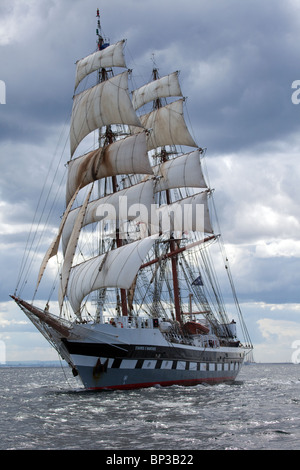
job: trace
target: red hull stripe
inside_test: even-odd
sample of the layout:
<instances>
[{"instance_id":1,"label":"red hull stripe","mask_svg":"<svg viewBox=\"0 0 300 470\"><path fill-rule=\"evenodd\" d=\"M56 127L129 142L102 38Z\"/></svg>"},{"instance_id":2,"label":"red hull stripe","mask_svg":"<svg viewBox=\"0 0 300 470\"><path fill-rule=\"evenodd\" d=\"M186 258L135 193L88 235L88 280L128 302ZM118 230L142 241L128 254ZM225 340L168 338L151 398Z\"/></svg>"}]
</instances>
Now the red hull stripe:
<instances>
[{"instance_id":1,"label":"red hull stripe","mask_svg":"<svg viewBox=\"0 0 300 470\"><path fill-rule=\"evenodd\" d=\"M159 385L163 387L166 386L178 385L191 386L203 383L215 383L222 382L231 381L235 379L235 377L223 377L221 378L220 377L216 378L194 379L186 380L166 381L162 382L148 382L133 384L123 384L110 386L100 387L89 387L88 390L125 390L151 387L157 385Z\"/></svg>"}]
</instances>

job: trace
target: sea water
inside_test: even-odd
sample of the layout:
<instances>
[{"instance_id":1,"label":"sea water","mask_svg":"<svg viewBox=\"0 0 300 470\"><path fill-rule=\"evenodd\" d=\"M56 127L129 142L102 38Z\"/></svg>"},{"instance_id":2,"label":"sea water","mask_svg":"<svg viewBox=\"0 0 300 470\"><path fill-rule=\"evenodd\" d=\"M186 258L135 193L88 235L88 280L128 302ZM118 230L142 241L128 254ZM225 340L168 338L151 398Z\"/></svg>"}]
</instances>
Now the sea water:
<instances>
[{"instance_id":1,"label":"sea water","mask_svg":"<svg viewBox=\"0 0 300 470\"><path fill-rule=\"evenodd\" d=\"M185 452L189 450L291 450L300 449L300 364L251 364L244 366L234 384L202 385L191 387L174 386L166 388L159 387L130 391L91 392L83 390L66 367L0 367L0 449L69 450L147 450L156 451L165 450Z\"/></svg>"}]
</instances>

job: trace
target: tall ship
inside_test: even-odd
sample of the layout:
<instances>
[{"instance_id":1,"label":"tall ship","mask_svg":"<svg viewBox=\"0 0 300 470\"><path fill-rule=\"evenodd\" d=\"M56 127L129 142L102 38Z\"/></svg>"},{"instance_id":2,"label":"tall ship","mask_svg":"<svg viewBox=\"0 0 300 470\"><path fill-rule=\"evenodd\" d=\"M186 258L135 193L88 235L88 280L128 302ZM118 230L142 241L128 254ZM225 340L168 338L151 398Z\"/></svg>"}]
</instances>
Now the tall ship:
<instances>
[{"instance_id":1,"label":"tall ship","mask_svg":"<svg viewBox=\"0 0 300 470\"><path fill-rule=\"evenodd\" d=\"M57 231L35 275L37 280L32 300L23 299L20 278L12 297L35 326L71 368L75 376L79 376L85 388L91 390L130 389L155 386L210 384L234 381L252 345L242 316L217 222L213 194L203 170L205 150L196 143L185 121L185 99L182 94L177 71L161 77L154 61L151 81L130 90L132 71L127 69L125 61L125 39L111 45L102 30L97 9L96 51L76 63L75 86L69 136L70 152L66 166L64 211L57 214ZM228 316L214 265L225 268L237 313ZM26 263L31 265L38 251L29 243L20 272L27 273ZM47 281L51 295L42 305L37 293ZM60 173L56 173L53 186L57 186ZM219 251L221 262L216 258Z\"/></svg>"}]
</instances>

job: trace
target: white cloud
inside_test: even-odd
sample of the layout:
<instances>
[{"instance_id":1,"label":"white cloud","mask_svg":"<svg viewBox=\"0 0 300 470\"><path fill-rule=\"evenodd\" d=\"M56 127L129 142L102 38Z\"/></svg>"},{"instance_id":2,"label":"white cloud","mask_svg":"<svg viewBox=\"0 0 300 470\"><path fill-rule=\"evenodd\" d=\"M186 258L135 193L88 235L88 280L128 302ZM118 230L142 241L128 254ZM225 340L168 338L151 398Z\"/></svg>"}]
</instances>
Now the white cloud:
<instances>
[{"instance_id":1,"label":"white cloud","mask_svg":"<svg viewBox=\"0 0 300 470\"><path fill-rule=\"evenodd\" d=\"M30 321L27 318L23 313L23 312L19 310L13 302L0 302L0 336L2 340L6 334L16 330L23 330L25 331L29 329L34 330L31 325Z\"/></svg>"},{"instance_id":2,"label":"white cloud","mask_svg":"<svg viewBox=\"0 0 300 470\"><path fill-rule=\"evenodd\" d=\"M0 45L7 45L11 43L17 43L22 44L38 32L42 30L41 18L47 16L48 10L49 7L53 6L53 2L42 2L39 0L14 0L13 2L9 0L2 0L0 9L1 13L0 26Z\"/></svg>"},{"instance_id":3,"label":"white cloud","mask_svg":"<svg viewBox=\"0 0 300 470\"><path fill-rule=\"evenodd\" d=\"M289 240L281 240L267 241L269 242L264 241L260 241L257 243L255 252L256 256L260 258L283 257L295 257L300 258L300 241L296 240Z\"/></svg>"},{"instance_id":4,"label":"white cloud","mask_svg":"<svg viewBox=\"0 0 300 470\"><path fill-rule=\"evenodd\" d=\"M261 318L258 322L259 329L264 339L264 343L255 344L254 355L257 361L268 362L295 362L295 348L300 340L300 327L299 322L290 321L285 319L282 320L266 318Z\"/></svg>"},{"instance_id":5,"label":"white cloud","mask_svg":"<svg viewBox=\"0 0 300 470\"><path fill-rule=\"evenodd\" d=\"M300 325L298 322L294 322L287 320L282 320L266 318L263 318L257 321L259 327L262 334L265 339L269 340L275 336L282 341L287 339L290 341L300 338Z\"/></svg>"}]
</instances>

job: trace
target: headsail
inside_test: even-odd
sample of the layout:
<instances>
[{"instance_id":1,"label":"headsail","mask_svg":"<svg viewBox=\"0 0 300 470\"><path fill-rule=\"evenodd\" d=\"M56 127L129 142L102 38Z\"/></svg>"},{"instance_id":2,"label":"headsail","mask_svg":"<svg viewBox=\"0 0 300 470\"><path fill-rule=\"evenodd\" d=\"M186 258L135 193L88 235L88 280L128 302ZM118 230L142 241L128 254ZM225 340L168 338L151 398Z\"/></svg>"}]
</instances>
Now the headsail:
<instances>
[{"instance_id":1,"label":"headsail","mask_svg":"<svg viewBox=\"0 0 300 470\"><path fill-rule=\"evenodd\" d=\"M78 193L80 188L78 187L75 191L73 195L73 196L69 202L61 222L58 233L48 249L44 257L39 271L36 289L37 290L45 270L48 262L51 258L57 254L61 238L65 224L65 223L70 212L73 204Z\"/></svg>"},{"instance_id":2,"label":"headsail","mask_svg":"<svg viewBox=\"0 0 300 470\"><path fill-rule=\"evenodd\" d=\"M82 227L83 221L90 196L93 188L91 188L83 204L77 214L67 248L64 258L64 261L62 269L61 278L60 295L59 302L60 310L62 309L63 299L65 295L69 279L69 275L72 265L78 240L80 235L80 231Z\"/></svg>"}]
</instances>

